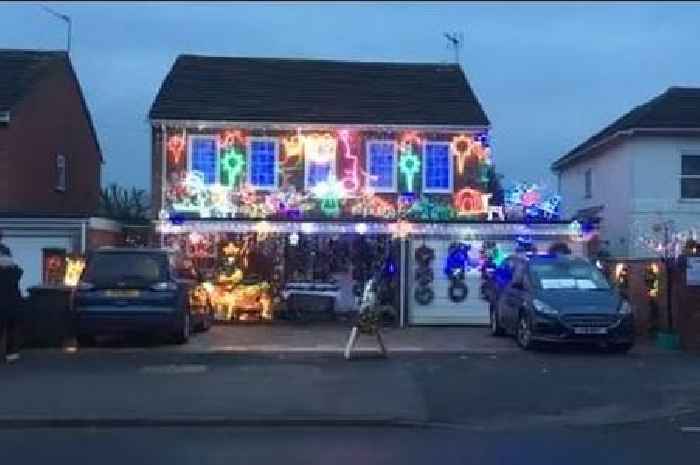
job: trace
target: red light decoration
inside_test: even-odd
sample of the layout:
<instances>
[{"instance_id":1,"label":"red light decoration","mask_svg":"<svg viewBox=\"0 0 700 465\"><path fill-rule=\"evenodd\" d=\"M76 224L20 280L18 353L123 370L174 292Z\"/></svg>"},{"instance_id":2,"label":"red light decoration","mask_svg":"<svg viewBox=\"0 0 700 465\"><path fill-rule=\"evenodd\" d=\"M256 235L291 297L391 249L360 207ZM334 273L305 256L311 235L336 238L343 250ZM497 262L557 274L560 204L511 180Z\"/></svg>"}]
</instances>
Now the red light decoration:
<instances>
[{"instance_id":1,"label":"red light decoration","mask_svg":"<svg viewBox=\"0 0 700 465\"><path fill-rule=\"evenodd\" d=\"M454 199L454 205L458 215L468 215L486 213L488 209L488 201L492 194L485 194L477 190L469 188L465 188L456 193Z\"/></svg>"},{"instance_id":2,"label":"red light decoration","mask_svg":"<svg viewBox=\"0 0 700 465\"><path fill-rule=\"evenodd\" d=\"M344 159L350 161L344 164L343 178L341 179L343 187L348 191L355 192L360 188L359 175L359 158L351 153L350 140L350 134L348 130L341 130L338 134L340 139L343 143L344 149ZM351 165L347 168L347 164Z\"/></svg>"},{"instance_id":3,"label":"red light decoration","mask_svg":"<svg viewBox=\"0 0 700 465\"><path fill-rule=\"evenodd\" d=\"M242 145L245 143L245 137L241 130L225 130L220 136L220 145L223 147L227 147L232 146L237 144Z\"/></svg>"},{"instance_id":4,"label":"red light decoration","mask_svg":"<svg viewBox=\"0 0 700 465\"><path fill-rule=\"evenodd\" d=\"M180 161L184 153L185 147L185 142L183 137L179 136L171 136L168 140L167 148L171 156L172 161L177 165Z\"/></svg>"},{"instance_id":5,"label":"red light decoration","mask_svg":"<svg viewBox=\"0 0 700 465\"><path fill-rule=\"evenodd\" d=\"M400 146L400 150L403 152L411 150L411 145L421 145L422 141L418 135L415 131L411 131L403 134L401 138Z\"/></svg>"},{"instance_id":6,"label":"red light decoration","mask_svg":"<svg viewBox=\"0 0 700 465\"><path fill-rule=\"evenodd\" d=\"M535 190L529 190L522 194L521 198L521 202L524 207L530 207L535 205L539 203L541 198L540 193Z\"/></svg>"}]
</instances>

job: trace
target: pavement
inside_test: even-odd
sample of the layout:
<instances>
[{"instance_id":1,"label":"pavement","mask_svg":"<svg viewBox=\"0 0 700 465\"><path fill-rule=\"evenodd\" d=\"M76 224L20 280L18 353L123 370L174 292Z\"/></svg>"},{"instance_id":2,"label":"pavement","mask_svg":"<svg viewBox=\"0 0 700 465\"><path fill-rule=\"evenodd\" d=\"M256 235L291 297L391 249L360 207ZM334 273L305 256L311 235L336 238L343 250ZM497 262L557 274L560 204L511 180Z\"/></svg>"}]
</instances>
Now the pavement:
<instances>
[{"instance_id":1,"label":"pavement","mask_svg":"<svg viewBox=\"0 0 700 465\"><path fill-rule=\"evenodd\" d=\"M306 323L280 323L249 323L213 326L208 332L195 334L186 345L174 346L155 340L132 340L116 339L103 341L98 348L81 348L82 351L100 351L135 352L148 351L209 354L214 353L271 354L279 353L322 354L342 354L352 326L348 322ZM499 354L522 352L512 338L491 337L487 327L431 326L402 328L385 328L382 333L387 349L394 354ZM375 337L361 335L356 345L356 352L367 354L376 353L378 349ZM669 354L667 350L660 349L641 338L631 353L640 354Z\"/></svg>"}]
</instances>

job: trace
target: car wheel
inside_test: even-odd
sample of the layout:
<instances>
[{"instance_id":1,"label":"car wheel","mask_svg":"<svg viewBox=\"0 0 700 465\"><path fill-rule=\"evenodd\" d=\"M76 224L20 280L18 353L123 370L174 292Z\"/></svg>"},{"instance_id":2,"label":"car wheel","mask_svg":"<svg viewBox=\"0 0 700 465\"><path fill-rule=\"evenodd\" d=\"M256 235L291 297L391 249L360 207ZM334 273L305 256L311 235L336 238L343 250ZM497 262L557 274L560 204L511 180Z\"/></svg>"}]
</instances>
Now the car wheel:
<instances>
[{"instance_id":1,"label":"car wheel","mask_svg":"<svg viewBox=\"0 0 700 465\"><path fill-rule=\"evenodd\" d=\"M520 313L516 335L517 342L520 347L525 350L529 350L533 348L532 334L530 322L525 312Z\"/></svg>"},{"instance_id":2,"label":"car wheel","mask_svg":"<svg viewBox=\"0 0 700 465\"><path fill-rule=\"evenodd\" d=\"M178 344L185 344L189 339L191 328L191 324L189 312L185 312L182 324L179 330L175 336L175 342Z\"/></svg>"},{"instance_id":3,"label":"car wheel","mask_svg":"<svg viewBox=\"0 0 700 465\"><path fill-rule=\"evenodd\" d=\"M503 328L499 325L498 318L497 309L495 305L491 302L489 306L490 310L490 331L492 336L503 336L504 332Z\"/></svg>"}]
</instances>

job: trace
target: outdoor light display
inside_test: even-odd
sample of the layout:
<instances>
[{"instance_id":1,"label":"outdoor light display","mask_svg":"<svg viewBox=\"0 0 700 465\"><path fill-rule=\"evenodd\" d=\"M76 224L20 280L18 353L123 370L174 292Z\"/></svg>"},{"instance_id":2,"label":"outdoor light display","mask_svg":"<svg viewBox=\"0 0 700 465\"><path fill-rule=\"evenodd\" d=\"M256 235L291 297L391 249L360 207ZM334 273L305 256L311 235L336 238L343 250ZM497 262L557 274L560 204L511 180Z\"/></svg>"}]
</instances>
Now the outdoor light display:
<instances>
[{"instance_id":1,"label":"outdoor light display","mask_svg":"<svg viewBox=\"0 0 700 465\"><path fill-rule=\"evenodd\" d=\"M482 192L492 175L487 133L427 134L414 131L398 131L366 132L343 128L323 131L280 131L271 133L237 129L207 129L204 124L195 131L170 134L167 140L166 186L164 207L171 218L180 213L187 215L182 219L230 218L268 218L297 220L330 217L357 217L387 220L412 219L450 221L464 216L485 219L489 210L489 192ZM456 187L454 193L436 194L421 192L424 173L423 146L429 142L447 142L450 146L450 152L456 161L453 175ZM397 154L391 162L399 179L392 192L376 193L370 186L364 143L373 139L395 142ZM249 152L259 137L276 142L274 167L265 157L265 152L252 159ZM251 186L249 177L258 172L258 179L280 179L280 185ZM452 170L451 165L443 165L445 170Z\"/></svg>"},{"instance_id":2,"label":"outdoor light display","mask_svg":"<svg viewBox=\"0 0 700 465\"><path fill-rule=\"evenodd\" d=\"M555 220L560 217L561 197L556 194L551 194L545 195L543 186L537 184L526 182L518 182L506 191L505 201L506 207L512 214L517 212L518 216L522 216L524 220Z\"/></svg>"},{"instance_id":3,"label":"outdoor light display","mask_svg":"<svg viewBox=\"0 0 700 465\"><path fill-rule=\"evenodd\" d=\"M85 266L85 259L80 256L67 256L65 260L65 267L64 286L77 286L81 275Z\"/></svg>"}]
</instances>

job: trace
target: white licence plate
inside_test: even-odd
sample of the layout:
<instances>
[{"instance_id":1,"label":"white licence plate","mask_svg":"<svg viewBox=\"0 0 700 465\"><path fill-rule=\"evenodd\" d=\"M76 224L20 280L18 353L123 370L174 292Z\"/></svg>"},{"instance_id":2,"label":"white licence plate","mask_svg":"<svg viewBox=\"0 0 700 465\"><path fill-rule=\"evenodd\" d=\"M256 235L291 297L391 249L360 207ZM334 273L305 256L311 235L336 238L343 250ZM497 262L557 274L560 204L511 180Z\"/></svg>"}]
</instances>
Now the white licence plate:
<instances>
[{"instance_id":1,"label":"white licence plate","mask_svg":"<svg viewBox=\"0 0 700 465\"><path fill-rule=\"evenodd\" d=\"M577 334L606 334L607 332L607 328L591 327L575 327L574 329L574 333Z\"/></svg>"}]
</instances>

